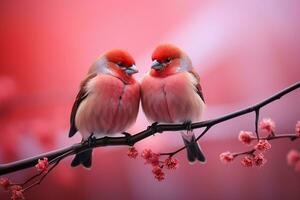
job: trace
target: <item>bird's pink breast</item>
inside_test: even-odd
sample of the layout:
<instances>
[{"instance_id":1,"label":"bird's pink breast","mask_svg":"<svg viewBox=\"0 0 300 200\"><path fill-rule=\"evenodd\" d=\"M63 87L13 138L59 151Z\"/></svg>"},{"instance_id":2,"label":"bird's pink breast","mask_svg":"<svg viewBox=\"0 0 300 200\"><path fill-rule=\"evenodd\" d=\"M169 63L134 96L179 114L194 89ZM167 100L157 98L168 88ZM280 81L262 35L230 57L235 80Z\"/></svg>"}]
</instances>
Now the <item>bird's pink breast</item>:
<instances>
[{"instance_id":1,"label":"bird's pink breast","mask_svg":"<svg viewBox=\"0 0 300 200\"><path fill-rule=\"evenodd\" d=\"M126 85L119 79L111 76L105 75L98 75L95 79L90 82L88 86L90 91L90 93L86 99L81 104L77 113L76 118L76 125L81 133L88 136L92 132L96 134L106 135L123 132L131 125L135 122L139 108L140 90L138 83Z\"/></svg>"},{"instance_id":2,"label":"bird's pink breast","mask_svg":"<svg viewBox=\"0 0 300 200\"><path fill-rule=\"evenodd\" d=\"M155 77L148 75L144 78L141 85L142 93L142 104L144 112L147 118L151 121L170 123L179 122L183 122L188 120L195 121L200 119L204 105L203 101L201 99L196 92L191 79L188 72L183 73L179 73L163 78Z\"/></svg>"}]
</instances>

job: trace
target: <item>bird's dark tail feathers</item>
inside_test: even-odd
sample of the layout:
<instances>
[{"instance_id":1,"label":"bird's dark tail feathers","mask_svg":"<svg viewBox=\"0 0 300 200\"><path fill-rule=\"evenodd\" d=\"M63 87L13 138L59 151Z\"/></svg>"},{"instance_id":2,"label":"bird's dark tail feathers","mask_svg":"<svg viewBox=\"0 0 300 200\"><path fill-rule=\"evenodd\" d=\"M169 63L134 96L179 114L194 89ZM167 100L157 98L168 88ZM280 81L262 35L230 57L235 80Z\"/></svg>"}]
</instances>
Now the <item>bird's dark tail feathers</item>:
<instances>
[{"instance_id":1,"label":"bird's dark tail feathers","mask_svg":"<svg viewBox=\"0 0 300 200\"><path fill-rule=\"evenodd\" d=\"M75 167L81 164L86 168L91 168L92 162L92 149L90 149L85 151L84 151L75 155L75 157L72 162L71 165L73 167Z\"/></svg>"},{"instance_id":2,"label":"bird's dark tail feathers","mask_svg":"<svg viewBox=\"0 0 300 200\"><path fill-rule=\"evenodd\" d=\"M182 137L187 150L187 155L189 162L193 163L197 160L203 163L206 161L204 154L202 152L200 147L197 142L194 134L192 133L188 133L193 135L187 135L186 133L182 133Z\"/></svg>"}]
</instances>

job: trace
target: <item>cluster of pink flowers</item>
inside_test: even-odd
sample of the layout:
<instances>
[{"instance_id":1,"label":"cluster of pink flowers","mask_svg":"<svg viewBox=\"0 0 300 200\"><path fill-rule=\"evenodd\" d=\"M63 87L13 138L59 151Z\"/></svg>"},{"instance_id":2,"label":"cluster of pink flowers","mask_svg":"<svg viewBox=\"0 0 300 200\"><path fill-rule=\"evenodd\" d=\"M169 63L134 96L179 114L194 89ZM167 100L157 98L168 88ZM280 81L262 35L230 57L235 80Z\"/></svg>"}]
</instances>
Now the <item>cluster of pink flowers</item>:
<instances>
[{"instance_id":1,"label":"cluster of pink flowers","mask_svg":"<svg viewBox=\"0 0 300 200\"><path fill-rule=\"evenodd\" d=\"M24 191L22 187L18 185L13 185L15 186L11 186L11 191L10 189L11 195L11 200L23 200L25 199L24 195Z\"/></svg>"},{"instance_id":2,"label":"cluster of pink flowers","mask_svg":"<svg viewBox=\"0 0 300 200\"><path fill-rule=\"evenodd\" d=\"M164 162L164 166L165 165L167 169L174 170L178 168L178 161L177 159L172 157L168 157Z\"/></svg>"},{"instance_id":3,"label":"cluster of pink flowers","mask_svg":"<svg viewBox=\"0 0 300 200\"><path fill-rule=\"evenodd\" d=\"M8 178L4 177L0 178L0 186L3 187L4 190L8 190L11 185L11 184Z\"/></svg>"},{"instance_id":4,"label":"cluster of pink flowers","mask_svg":"<svg viewBox=\"0 0 300 200\"><path fill-rule=\"evenodd\" d=\"M0 178L0 185L4 190L9 192L11 195L11 200L23 200L25 199L24 194L24 189L19 185L12 184L8 178L4 177L2 178Z\"/></svg>"},{"instance_id":5,"label":"cluster of pink flowers","mask_svg":"<svg viewBox=\"0 0 300 200\"><path fill-rule=\"evenodd\" d=\"M220 154L220 160L224 163L228 163L234 160L234 154L228 151L226 152L224 152Z\"/></svg>"},{"instance_id":6,"label":"cluster of pink flowers","mask_svg":"<svg viewBox=\"0 0 300 200\"><path fill-rule=\"evenodd\" d=\"M246 167L250 167L254 166L261 167L268 161L263 157L265 156L261 153L260 153L256 155L250 155L246 156L241 160L241 164Z\"/></svg>"},{"instance_id":7,"label":"cluster of pink flowers","mask_svg":"<svg viewBox=\"0 0 300 200\"><path fill-rule=\"evenodd\" d=\"M165 179L165 173L163 172L163 168L170 169L177 169L178 165L178 161L176 158L170 157L169 157L163 161L160 160L160 155L156 153L152 152L152 150L150 149L145 149L142 153L142 155L141 155L145 160L145 164L151 164L153 168L152 170L152 174L153 172L155 178L159 181L161 181Z\"/></svg>"},{"instance_id":8,"label":"cluster of pink flowers","mask_svg":"<svg viewBox=\"0 0 300 200\"><path fill-rule=\"evenodd\" d=\"M262 153L260 153L256 155L254 154L250 154L241 159L241 163L243 166L248 167L256 166L260 167L264 165L267 161ZM228 151L220 154L220 160L224 163L229 163L233 161L236 156L238 156L238 154L236 154L232 153Z\"/></svg>"},{"instance_id":9,"label":"cluster of pink flowers","mask_svg":"<svg viewBox=\"0 0 300 200\"><path fill-rule=\"evenodd\" d=\"M129 147L127 154L128 156L129 157L134 159L137 158L138 154L138 152L135 147Z\"/></svg>"},{"instance_id":10,"label":"cluster of pink flowers","mask_svg":"<svg viewBox=\"0 0 300 200\"><path fill-rule=\"evenodd\" d=\"M40 159L38 160L38 164L35 165L35 166L38 171L47 173L48 171L49 161L48 163L48 158L44 157L46 158Z\"/></svg>"},{"instance_id":11,"label":"cluster of pink flowers","mask_svg":"<svg viewBox=\"0 0 300 200\"><path fill-rule=\"evenodd\" d=\"M152 152L152 150L150 149L145 149L142 153L141 157L145 159L145 164L151 164L153 168L152 170L152 174L153 172L155 178L159 181L161 181L165 179L165 173L163 171L163 166L159 159L160 157L160 155L156 153Z\"/></svg>"},{"instance_id":12,"label":"cluster of pink flowers","mask_svg":"<svg viewBox=\"0 0 300 200\"><path fill-rule=\"evenodd\" d=\"M11 182L8 178L4 177L0 178L0 185L4 190L9 192L11 196L11 200L23 200L25 199L24 195L25 189L20 185L11 183ZM35 166L35 167L37 170L38 171L47 173L48 171L49 164L47 156L42 159L39 159L38 162Z\"/></svg>"},{"instance_id":13,"label":"cluster of pink flowers","mask_svg":"<svg viewBox=\"0 0 300 200\"><path fill-rule=\"evenodd\" d=\"M242 158L241 163L243 166L248 167L252 167L253 165L253 161L252 156L248 155L250 156L244 156L246 157Z\"/></svg>"},{"instance_id":14,"label":"cluster of pink flowers","mask_svg":"<svg viewBox=\"0 0 300 200\"><path fill-rule=\"evenodd\" d=\"M220 160L224 163L228 163L233 161L235 157L246 154L246 156L242 158L241 163L243 166L248 167L256 166L260 167L264 165L267 161L262 153L256 153L255 155L255 151L258 151L263 152L268 150L271 148L271 144L265 139L261 139L253 146L253 150L248 152L242 153L232 153L228 151L220 154ZM260 130L269 134L269 137L274 136L275 127L275 123L271 119L267 118L269 119L264 119L260 122L259 126ZM248 131L240 131L238 138L240 142L241 142L246 145L251 145L251 142L256 139L256 138L252 132Z\"/></svg>"},{"instance_id":15,"label":"cluster of pink flowers","mask_svg":"<svg viewBox=\"0 0 300 200\"><path fill-rule=\"evenodd\" d=\"M290 150L288 154L287 155L287 161L288 165L292 166L293 168L294 166L295 171L296 171L300 172L300 152L296 150Z\"/></svg>"},{"instance_id":16,"label":"cluster of pink flowers","mask_svg":"<svg viewBox=\"0 0 300 200\"><path fill-rule=\"evenodd\" d=\"M161 181L165 179L165 174L162 170L162 167L160 166L153 166L152 172L154 175L155 179L158 179L156 180Z\"/></svg>"},{"instance_id":17,"label":"cluster of pink flowers","mask_svg":"<svg viewBox=\"0 0 300 200\"><path fill-rule=\"evenodd\" d=\"M263 151L269 150L271 148L271 144L266 140L259 140L259 141L254 147L256 150Z\"/></svg>"},{"instance_id":18,"label":"cluster of pink flowers","mask_svg":"<svg viewBox=\"0 0 300 200\"><path fill-rule=\"evenodd\" d=\"M264 165L267 161L264 157L265 156L261 153L257 154L259 155L254 156L253 161L253 162L255 166L259 166L260 167Z\"/></svg>"},{"instance_id":19,"label":"cluster of pink flowers","mask_svg":"<svg viewBox=\"0 0 300 200\"><path fill-rule=\"evenodd\" d=\"M253 133L249 131L240 131L238 138L243 144L251 145L250 144L253 138Z\"/></svg>"},{"instance_id":20,"label":"cluster of pink flowers","mask_svg":"<svg viewBox=\"0 0 300 200\"><path fill-rule=\"evenodd\" d=\"M154 178L158 180L159 181L161 181L165 179L165 174L163 170L164 168L167 169L172 170L177 169L179 164L177 159L172 157L168 157L168 158L164 160L160 160L160 154L155 153L150 149L146 149L141 153L141 157L145 160L145 164L148 164L152 166L152 172L154 176ZM137 157L139 153L138 152L134 147L130 147L127 153L127 155L131 158L135 158Z\"/></svg>"},{"instance_id":21,"label":"cluster of pink flowers","mask_svg":"<svg viewBox=\"0 0 300 200\"><path fill-rule=\"evenodd\" d=\"M153 150L149 149L145 149L142 153L141 157L142 155L142 158L146 159L145 160L145 164L151 164L153 166L158 166L160 163L160 159L159 161L160 155L158 154L151 151Z\"/></svg>"},{"instance_id":22,"label":"cluster of pink flowers","mask_svg":"<svg viewBox=\"0 0 300 200\"><path fill-rule=\"evenodd\" d=\"M269 134L273 134L275 130L275 122L269 118L266 118L262 120L259 125L260 129L264 132Z\"/></svg>"}]
</instances>

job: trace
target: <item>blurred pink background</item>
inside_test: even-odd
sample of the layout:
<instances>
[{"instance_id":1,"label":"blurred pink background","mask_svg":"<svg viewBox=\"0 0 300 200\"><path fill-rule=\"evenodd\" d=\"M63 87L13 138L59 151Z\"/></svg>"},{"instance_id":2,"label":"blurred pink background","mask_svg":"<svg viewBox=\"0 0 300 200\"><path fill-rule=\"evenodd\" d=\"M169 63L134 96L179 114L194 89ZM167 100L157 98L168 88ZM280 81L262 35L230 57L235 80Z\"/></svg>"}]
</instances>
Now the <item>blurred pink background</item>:
<instances>
[{"instance_id":1,"label":"blurred pink background","mask_svg":"<svg viewBox=\"0 0 300 200\"><path fill-rule=\"evenodd\" d=\"M159 43L168 42L178 45L188 53L201 77L201 81L207 103L204 119L210 119L256 103L300 79L300 2L295 0L210 1L206 0L124 1L75 1L1 0L0 5L0 21L1 25L0 38L1 47L0 62L0 162L4 163L32 156L37 154L69 145L80 141L79 134L70 140L67 136L70 110L81 80L94 60L104 51L116 47L128 50L135 58L140 71L136 77L140 80L151 64L151 52ZM254 115L250 114L218 125L211 129L200 142L207 157L207 164L188 165L184 152L177 156L180 162L179 169L167 172L165 181L159 183L154 179L149 166L144 165L142 159L131 160L126 155L127 147L98 148L94 153L93 168L89 171L79 168L70 168L71 158L65 159L43 183L25 194L28 199L165 199L300 199L300 174L286 164L286 153L293 148L300 150L299 141L291 142L287 140L272 141L272 149L266 153L267 164L262 168L243 168L238 161L228 165L222 164L219 160L219 153L226 151L242 151L248 149L236 139L240 130L254 130ZM271 117L276 123L277 133L293 133L296 121L300 119L300 91L297 90L261 110L261 117ZM166 133L152 137L137 144L139 150L150 148L157 152L164 152L178 148L183 144L178 133ZM137 123L128 132L135 133L144 129L148 124L141 111ZM25 170L8 175L14 180L21 181L34 174L34 170ZM0 190L0 199L8 199L8 194Z\"/></svg>"}]
</instances>

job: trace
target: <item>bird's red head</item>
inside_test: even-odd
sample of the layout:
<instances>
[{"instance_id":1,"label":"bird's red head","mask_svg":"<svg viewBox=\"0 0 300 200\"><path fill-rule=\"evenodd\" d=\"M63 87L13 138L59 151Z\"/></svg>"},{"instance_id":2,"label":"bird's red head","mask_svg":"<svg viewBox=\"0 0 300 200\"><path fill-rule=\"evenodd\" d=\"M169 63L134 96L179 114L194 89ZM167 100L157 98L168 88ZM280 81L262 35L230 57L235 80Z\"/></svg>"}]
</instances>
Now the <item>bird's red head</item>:
<instances>
[{"instance_id":1,"label":"bird's red head","mask_svg":"<svg viewBox=\"0 0 300 200\"><path fill-rule=\"evenodd\" d=\"M126 51L119 49L113 49L105 53L106 59L110 62L118 64L125 67L129 67L135 64L135 62L132 56Z\"/></svg>"},{"instance_id":2,"label":"bird's red head","mask_svg":"<svg viewBox=\"0 0 300 200\"><path fill-rule=\"evenodd\" d=\"M157 46L152 55L152 60L156 60L160 62L163 62L168 60L169 59L173 59L182 57L181 56L182 52L179 48L174 45L170 44L164 44Z\"/></svg>"},{"instance_id":3,"label":"bird's red head","mask_svg":"<svg viewBox=\"0 0 300 200\"><path fill-rule=\"evenodd\" d=\"M129 82L133 79L131 75L138 72L138 71L135 65L135 62L132 56L127 52L123 50L118 49L114 49L109 51L104 54L105 57L107 62L107 66L113 75L125 81Z\"/></svg>"},{"instance_id":4,"label":"bird's red head","mask_svg":"<svg viewBox=\"0 0 300 200\"><path fill-rule=\"evenodd\" d=\"M185 55L182 50L175 46L176 45L168 44L162 44L162 45L157 46L152 55L152 69L150 73L153 76L163 77L174 74L178 69L180 65L181 60L184 56Z\"/></svg>"}]
</instances>

